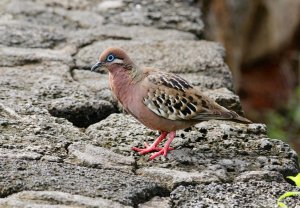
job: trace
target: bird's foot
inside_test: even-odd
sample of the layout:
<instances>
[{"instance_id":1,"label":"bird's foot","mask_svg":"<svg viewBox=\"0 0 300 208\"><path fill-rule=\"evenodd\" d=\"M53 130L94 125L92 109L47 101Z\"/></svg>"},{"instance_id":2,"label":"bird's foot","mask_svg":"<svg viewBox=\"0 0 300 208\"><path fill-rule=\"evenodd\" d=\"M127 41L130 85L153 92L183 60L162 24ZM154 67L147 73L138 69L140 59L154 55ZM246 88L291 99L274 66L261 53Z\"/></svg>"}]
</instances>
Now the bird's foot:
<instances>
[{"instance_id":1,"label":"bird's foot","mask_svg":"<svg viewBox=\"0 0 300 208\"><path fill-rule=\"evenodd\" d=\"M149 145L145 142L144 144L145 148L142 148L132 147L132 150L139 152L141 154L146 154L154 151L158 151L152 155L151 156L148 160L152 160L157 157L161 155L165 156L166 157L169 151L173 150L175 148L171 148L170 145L175 136L175 131L171 131L173 132L170 132L170 136L165 145L163 148L159 147L157 147L160 142L166 137L168 133L166 132L162 132L162 133L155 141L151 146Z\"/></svg>"},{"instance_id":2,"label":"bird's foot","mask_svg":"<svg viewBox=\"0 0 300 208\"><path fill-rule=\"evenodd\" d=\"M174 148L166 147L162 148L161 147L159 151L155 153L150 156L149 160L152 160L161 155L164 155L162 156L166 157L169 151L174 150Z\"/></svg>"},{"instance_id":3,"label":"bird's foot","mask_svg":"<svg viewBox=\"0 0 300 208\"><path fill-rule=\"evenodd\" d=\"M166 143L165 142L165 146L162 149L155 153L151 155L152 156L148 159L151 160L152 160L157 157L161 155L164 155L162 156L166 157L168 153L168 151L173 150L173 148L170 148L170 145L173 140L174 139L176 134L175 135L175 131L171 131L173 132L170 132L170 136Z\"/></svg>"},{"instance_id":4,"label":"bird's foot","mask_svg":"<svg viewBox=\"0 0 300 208\"><path fill-rule=\"evenodd\" d=\"M165 148L158 147L154 145L151 145L151 146L145 142L144 144L145 148L142 148L132 147L132 150L136 151L143 155L151 152L158 151L158 152L164 149ZM173 148L168 148L168 151L175 149Z\"/></svg>"}]
</instances>

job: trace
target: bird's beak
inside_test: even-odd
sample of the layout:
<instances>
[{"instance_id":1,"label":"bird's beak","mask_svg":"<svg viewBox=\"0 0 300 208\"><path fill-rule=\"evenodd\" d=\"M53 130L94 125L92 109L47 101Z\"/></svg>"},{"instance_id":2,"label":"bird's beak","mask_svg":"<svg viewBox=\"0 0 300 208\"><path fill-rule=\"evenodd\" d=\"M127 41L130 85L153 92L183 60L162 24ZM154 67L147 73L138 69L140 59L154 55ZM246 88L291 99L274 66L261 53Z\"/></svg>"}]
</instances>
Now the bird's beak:
<instances>
[{"instance_id":1,"label":"bird's beak","mask_svg":"<svg viewBox=\"0 0 300 208\"><path fill-rule=\"evenodd\" d=\"M101 68L103 64L101 63L103 62L98 61L96 64L91 67L91 71L97 72L95 71L97 71L97 69Z\"/></svg>"}]
</instances>

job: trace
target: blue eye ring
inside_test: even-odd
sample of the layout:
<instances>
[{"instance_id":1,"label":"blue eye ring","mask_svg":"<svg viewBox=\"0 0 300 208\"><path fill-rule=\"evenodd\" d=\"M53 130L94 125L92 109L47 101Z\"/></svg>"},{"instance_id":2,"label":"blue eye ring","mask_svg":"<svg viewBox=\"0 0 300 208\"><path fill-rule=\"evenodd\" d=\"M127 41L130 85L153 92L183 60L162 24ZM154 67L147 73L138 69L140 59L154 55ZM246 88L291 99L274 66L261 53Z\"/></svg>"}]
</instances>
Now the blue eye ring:
<instances>
[{"instance_id":1,"label":"blue eye ring","mask_svg":"<svg viewBox=\"0 0 300 208\"><path fill-rule=\"evenodd\" d=\"M111 54L107 56L106 61L108 62L112 62L115 58L116 57L112 54Z\"/></svg>"}]
</instances>

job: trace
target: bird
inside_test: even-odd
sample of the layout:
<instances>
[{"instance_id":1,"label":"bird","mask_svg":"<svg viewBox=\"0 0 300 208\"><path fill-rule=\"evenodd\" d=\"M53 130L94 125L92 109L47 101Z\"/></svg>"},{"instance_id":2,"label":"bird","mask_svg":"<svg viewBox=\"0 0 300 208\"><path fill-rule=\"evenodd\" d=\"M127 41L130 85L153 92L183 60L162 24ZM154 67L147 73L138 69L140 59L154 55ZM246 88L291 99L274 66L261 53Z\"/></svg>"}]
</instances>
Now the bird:
<instances>
[{"instance_id":1,"label":"bird","mask_svg":"<svg viewBox=\"0 0 300 208\"><path fill-rule=\"evenodd\" d=\"M91 68L91 71L101 73L105 70L108 71L109 80L109 84L113 94L127 112L145 126L153 130L159 130L160 136L150 145L144 141L144 148L132 147L133 150L143 155L154 152L149 158L150 161L161 155L167 157L168 152L175 148L169 147L176 135L177 130L188 128L200 122L213 119L220 120L228 120L248 124L253 122L220 105L210 98L206 96L197 88L181 77L173 73L151 67L143 67L136 65L123 49L116 47L109 47L100 54L99 59ZM168 135L168 138L163 147L158 146Z\"/></svg>"}]
</instances>

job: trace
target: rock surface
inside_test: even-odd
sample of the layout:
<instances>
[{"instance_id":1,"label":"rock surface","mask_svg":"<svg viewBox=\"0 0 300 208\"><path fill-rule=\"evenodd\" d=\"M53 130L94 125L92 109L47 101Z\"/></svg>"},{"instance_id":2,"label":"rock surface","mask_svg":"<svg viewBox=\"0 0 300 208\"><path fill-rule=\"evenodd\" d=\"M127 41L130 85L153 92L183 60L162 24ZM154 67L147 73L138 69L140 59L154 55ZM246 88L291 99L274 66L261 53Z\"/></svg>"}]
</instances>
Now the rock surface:
<instances>
[{"instance_id":1,"label":"rock surface","mask_svg":"<svg viewBox=\"0 0 300 208\"><path fill-rule=\"evenodd\" d=\"M14 208L23 207L31 207L35 208L42 207L94 207L119 208L125 208L129 207L116 202L98 197L97 198L87 197L80 195L74 195L67 193L56 191L23 191L16 194L13 194L6 198L0 200L0 205L7 207L16 207Z\"/></svg>"},{"instance_id":2,"label":"rock surface","mask_svg":"<svg viewBox=\"0 0 300 208\"><path fill-rule=\"evenodd\" d=\"M285 181L285 177L299 173L297 154L285 143L267 138L265 125L259 124L246 125L223 121L213 121L203 122L189 129L178 131L172 146L176 148L167 157L148 162L148 156L142 156L130 150L132 146L142 146L144 141L152 142L158 133L150 130L140 124L129 115L124 115L110 92L106 73L96 74L86 70L96 61L99 54L104 48L113 45L124 47L138 64L157 67L167 71L176 73L189 80L206 94L221 104L242 114L242 110L239 99L233 92L232 77L224 61L225 51L219 44L197 39L202 32L203 27L200 11L191 3L174 0L154 1L146 5L146 1L119 0L111 1L69 1L47 0L38 2L31 0L8 0L0 2L0 76L0 207L158 207L275 207L276 199L286 191L297 189ZM300 200L296 198L288 201L292 207Z\"/></svg>"}]
</instances>

